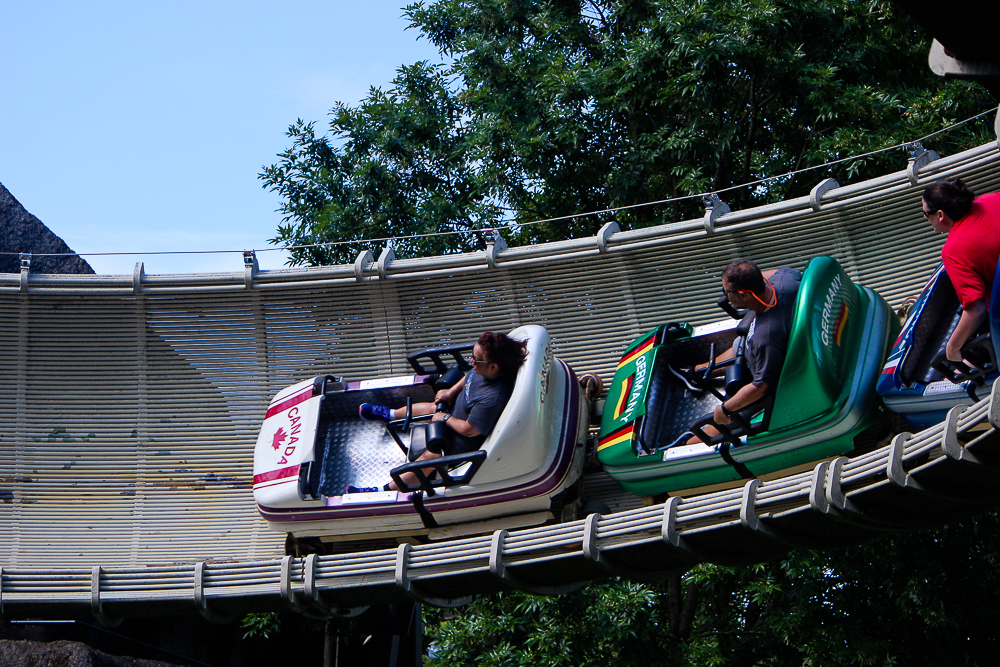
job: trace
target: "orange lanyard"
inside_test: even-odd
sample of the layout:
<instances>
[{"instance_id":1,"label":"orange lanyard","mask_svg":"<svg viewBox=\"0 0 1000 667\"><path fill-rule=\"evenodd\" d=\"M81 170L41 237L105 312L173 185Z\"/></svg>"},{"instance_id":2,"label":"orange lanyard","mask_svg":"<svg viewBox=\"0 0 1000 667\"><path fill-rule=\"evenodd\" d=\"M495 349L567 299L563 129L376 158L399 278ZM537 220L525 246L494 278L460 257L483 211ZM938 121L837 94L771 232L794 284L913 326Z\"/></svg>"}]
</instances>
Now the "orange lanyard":
<instances>
[{"instance_id":1,"label":"orange lanyard","mask_svg":"<svg viewBox=\"0 0 1000 667\"><path fill-rule=\"evenodd\" d=\"M761 300L754 292L747 290L758 302L766 308L771 308L777 306L777 293L772 284L765 278L763 279L772 292L772 299L773 303L768 304Z\"/></svg>"}]
</instances>

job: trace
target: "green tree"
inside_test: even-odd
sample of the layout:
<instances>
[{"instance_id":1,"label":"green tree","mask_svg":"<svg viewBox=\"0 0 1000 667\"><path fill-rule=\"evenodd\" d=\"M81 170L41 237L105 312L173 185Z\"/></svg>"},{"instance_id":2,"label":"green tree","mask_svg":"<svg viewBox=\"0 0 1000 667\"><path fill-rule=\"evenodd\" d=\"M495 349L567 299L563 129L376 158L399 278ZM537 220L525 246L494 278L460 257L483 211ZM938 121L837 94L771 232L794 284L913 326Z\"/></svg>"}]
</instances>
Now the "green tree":
<instances>
[{"instance_id":1,"label":"green tree","mask_svg":"<svg viewBox=\"0 0 1000 667\"><path fill-rule=\"evenodd\" d=\"M434 657L428 665L577 665L581 666L632 665L824 666L865 665L994 665L1000 642L995 631L1000 615L996 601L1000 588L1000 516L991 513L936 529L883 537L855 547L818 552L797 550L782 559L751 567L698 566L678 580L656 584L601 583L559 598L537 598L516 592L485 597L450 618L440 611L426 613L428 642L433 641Z\"/></svg>"},{"instance_id":2,"label":"green tree","mask_svg":"<svg viewBox=\"0 0 1000 667\"><path fill-rule=\"evenodd\" d=\"M927 40L917 25L886 0L688 0L684 2L586 0L441 0L407 6L405 11L413 26L450 58L449 65L403 67L389 92L373 90L357 108L337 104L328 135L317 137L313 124L299 121L288 131L294 145L261 174L264 184L282 195L285 220L275 242L308 243L489 227L512 221L519 223L503 232L512 244L592 235L606 220L615 219L625 228L657 224L697 213L700 201L691 200L666 206L640 206L649 202L716 191L914 139L992 106L987 91L972 83L937 79L926 66ZM725 193L724 198L736 209L802 195L828 175L846 183L902 168L903 154L900 150ZM399 243L399 256L483 247L483 237L465 235ZM989 140L982 125L937 136L926 144L944 154ZM296 263L351 262L359 248L293 252ZM635 205L631 210L523 226L525 222Z\"/></svg>"},{"instance_id":3,"label":"green tree","mask_svg":"<svg viewBox=\"0 0 1000 667\"><path fill-rule=\"evenodd\" d=\"M425 610L425 619L431 623L424 630L435 643L435 655L428 665L633 665L647 663L658 651L659 646L647 636L648 629L660 625L659 608L656 604L657 592L650 587L619 581L589 588L561 597L541 597L522 594L499 594L480 599L454 620L445 620L441 611Z\"/></svg>"},{"instance_id":4,"label":"green tree","mask_svg":"<svg viewBox=\"0 0 1000 667\"><path fill-rule=\"evenodd\" d=\"M469 159L469 138L462 119L463 108L450 86L444 67L422 62L400 69L389 93L374 88L356 109L338 103L331 112L331 137L317 136L314 123L299 120L287 131L294 145L279 156L281 161L264 169L260 177L283 198L284 223L279 227L276 242L304 245L326 242L481 229L498 214L481 182L475 165ZM428 237L399 242L395 251L402 256L472 249L485 242L482 232L465 236ZM352 263L363 244L295 249L291 254L294 264Z\"/></svg>"}]
</instances>

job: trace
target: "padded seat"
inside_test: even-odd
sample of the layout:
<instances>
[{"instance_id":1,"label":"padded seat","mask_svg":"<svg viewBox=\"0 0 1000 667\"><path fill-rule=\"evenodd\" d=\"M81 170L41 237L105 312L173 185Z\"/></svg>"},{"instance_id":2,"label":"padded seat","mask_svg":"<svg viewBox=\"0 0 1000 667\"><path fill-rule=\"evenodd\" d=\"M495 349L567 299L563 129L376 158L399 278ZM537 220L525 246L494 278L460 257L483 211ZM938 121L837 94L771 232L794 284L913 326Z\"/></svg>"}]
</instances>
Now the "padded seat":
<instances>
[{"instance_id":1,"label":"padded seat","mask_svg":"<svg viewBox=\"0 0 1000 667\"><path fill-rule=\"evenodd\" d=\"M917 382L930 383L942 379L941 375L933 369L932 362L944 349L960 318L960 307L957 296L946 272L942 270L936 279L913 335L913 344L904 357L900 374L900 379L903 385L911 385Z\"/></svg>"}]
</instances>

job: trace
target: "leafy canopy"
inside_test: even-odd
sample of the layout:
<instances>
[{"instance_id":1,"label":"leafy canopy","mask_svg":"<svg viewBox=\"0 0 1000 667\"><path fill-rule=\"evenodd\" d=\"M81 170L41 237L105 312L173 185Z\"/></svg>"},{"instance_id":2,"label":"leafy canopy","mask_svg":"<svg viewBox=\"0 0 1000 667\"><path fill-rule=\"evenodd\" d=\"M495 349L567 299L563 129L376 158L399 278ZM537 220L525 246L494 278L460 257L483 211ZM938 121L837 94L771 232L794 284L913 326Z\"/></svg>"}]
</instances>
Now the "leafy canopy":
<instances>
[{"instance_id":1,"label":"leafy canopy","mask_svg":"<svg viewBox=\"0 0 1000 667\"><path fill-rule=\"evenodd\" d=\"M389 91L374 90L357 106L335 105L327 135L317 135L315 123L298 120L288 131L293 145L260 174L265 186L281 194L284 219L274 243L306 244L478 229L515 223L503 232L509 243L520 244L590 235L612 218L626 229L671 221L699 213L698 199L530 225L523 223L716 191L918 138L992 106L988 94L974 83L937 79L926 66L927 40L916 25L886 0L708 0L620 1L441 0L407 6L409 22L448 59L446 64L419 63L400 69ZM821 179L832 176L843 184L902 168L904 157L899 150L724 193L722 198L736 209L806 194ZM482 249L486 236L472 233L396 242L397 256ZM293 251L294 263L351 263L365 243ZM926 142L944 155L987 140L986 130L964 128Z\"/></svg>"},{"instance_id":2,"label":"leafy canopy","mask_svg":"<svg viewBox=\"0 0 1000 667\"><path fill-rule=\"evenodd\" d=\"M793 552L781 560L750 567L699 566L682 577L661 584L603 583L557 598L538 598L516 592L483 597L458 613L426 609L426 634L431 656L426 665L624 667L727 665L733 667L756 665L778 667L872 665L994 665L1000 644L996 631L1000 613L996 600L1000 587L1000 517L994 512L937 529L886 536L852 548Z\"/></svg>"}]
</instances>

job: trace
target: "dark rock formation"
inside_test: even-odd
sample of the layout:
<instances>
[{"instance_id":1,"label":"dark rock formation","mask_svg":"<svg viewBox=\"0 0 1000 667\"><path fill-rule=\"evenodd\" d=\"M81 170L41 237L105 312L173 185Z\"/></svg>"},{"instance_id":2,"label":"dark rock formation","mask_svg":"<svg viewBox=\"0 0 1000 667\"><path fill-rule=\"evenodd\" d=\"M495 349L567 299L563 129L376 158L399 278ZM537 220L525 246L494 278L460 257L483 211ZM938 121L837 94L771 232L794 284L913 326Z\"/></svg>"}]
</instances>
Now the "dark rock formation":
<instances>
[{"instance_id":1,"label":"dark rock formation","mask_svg":"<svg viewBox=\"0 0 1000 667\"><path fill-rule=\"evenodd\" d=\"M82 643L70 641L43 642L0 640L0 664L4 667L172 667L172 663L115 656L95 650Z\"/></svg>"},{"instance_id":2,"label":"dark rock formation","mask_svg":"<svg viewBox=\"0 0 1000 667\"><path fill-rule=\"evenodd\" d=\"M64 241L47 228L37 217L26 211L4 186L0 183L0 273L18 273L20 269L20 261L17 253L28 252L33 254L31 269L32 273L58 274L63 273L95 273L88 263L77 255L73 254L62 256L36 256L45 253L74 253Z\"/></svg>"}]
</instances>

